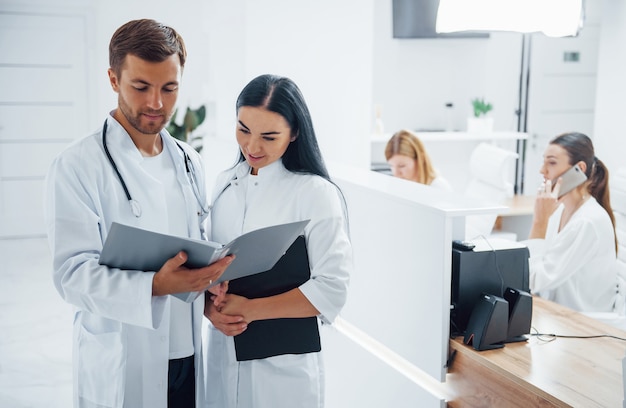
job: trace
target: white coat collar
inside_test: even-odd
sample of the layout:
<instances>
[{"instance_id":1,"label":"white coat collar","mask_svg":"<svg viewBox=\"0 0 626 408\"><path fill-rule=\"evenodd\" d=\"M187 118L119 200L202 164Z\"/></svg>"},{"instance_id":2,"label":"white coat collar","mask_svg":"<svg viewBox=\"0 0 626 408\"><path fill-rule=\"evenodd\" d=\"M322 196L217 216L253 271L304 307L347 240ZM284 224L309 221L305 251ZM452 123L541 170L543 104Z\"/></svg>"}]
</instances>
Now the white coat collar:
<instances>
[{"instance_id":1,"label":"white coat collar","mask_svg":"<svg viewBox=\"0 0 626 408\"><path fill-rule=\"evenodd\" d=\"M234 166L234 167L223 172L219 176L212 194L212 202L215 203L222 193L231 186L236 188L246 184L242 184L239 182L249 177L251 168L246 161L242 161ZM280 176L287 176L293 174L283 166L282 160L279 160L261 169L258 176L253 176L256 182L274 179Z\"/></svg>"},{"instance_id":2,"label":"white coat collar","mask_svg":"<svg viewBox=\"0 0 626 408\"><path fill-rule=\"evenodd\" d=\"M118 155L124 155L128 159L132 160L137 163L142 163L145 159L135 145L127 131L124 128L113 116L114 111L111 111L107 120L107 144L111 150L115 150ZM176 141L169 134L165 129L160 132L163 145L163 150L168 151L174 162L177 166L177 171L180 171L179 165L184 158L182 158L182 153L176 145Z\"/></svg>"},{"instance_id":3,"label":"white coat collar","mask_svg":"<svg viewBox=\"0 0 626 408\"><path fill-rule=\"evenodd\" d=\"M258 176L252 176L257 181L276 178L278 176L285 174L292 173L285 168L282 162L282 159L280 159L275 162L258 170ZM235 176L238 179L242 179L250 174L251 168L247 162L243 161L236 167Z\"/></svg>"},{"instance_id":4,"label":"white coat collar","mask_svg":"<svg viewBox=\"0 0 626 408\"><path fill-rule=\"evenodd\" d=\"M125 156L126 159L136 162L141 162L143 158L130 137L130 136L124 128L113 116L114 111L111 111L107 120L106 142L109 149L119 155Z\"/></svg>"}]
</instances>

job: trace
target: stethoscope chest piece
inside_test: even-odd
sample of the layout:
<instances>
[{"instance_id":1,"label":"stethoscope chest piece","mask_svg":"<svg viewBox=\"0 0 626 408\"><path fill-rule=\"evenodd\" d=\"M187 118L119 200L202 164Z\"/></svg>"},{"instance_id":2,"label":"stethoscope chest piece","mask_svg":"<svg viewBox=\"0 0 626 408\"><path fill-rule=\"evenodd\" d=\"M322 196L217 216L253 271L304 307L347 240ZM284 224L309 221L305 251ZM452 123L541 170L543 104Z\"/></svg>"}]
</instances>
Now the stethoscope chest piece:
<instances>
[{"instance_id":1,"label":"stethoscope chest piece","mask_svg":"<svg viewBox=\"0 0 626 408\"><path fill-rule=\"evenodd\" d=\"M132 213L137 218L141 217L142 211L138 202L132 198L126 184L109 151L106 138L107 134L107 122L105 119L102 132L102 141L105 154L116 174L119 180L130 205ZM188 155L180 144L176 143L177 146L182 152L189 181L197 201L201 209L201 212L208 213L208 209L204 206L200 196L200 192L195 181L195 174L193 165Z\"/></svg>"},{"instance_id":2,"label":"stethoscope chest piece","mask_svg":"<svg viewBox=\"0 0 626 408\"><path fill-rule=\"evenodd\" d=\"M133 199L129 200L129 201L133 215L138 218L140 217L142 212L139 203L135 200Z\"/></svg>"}]
</instances>

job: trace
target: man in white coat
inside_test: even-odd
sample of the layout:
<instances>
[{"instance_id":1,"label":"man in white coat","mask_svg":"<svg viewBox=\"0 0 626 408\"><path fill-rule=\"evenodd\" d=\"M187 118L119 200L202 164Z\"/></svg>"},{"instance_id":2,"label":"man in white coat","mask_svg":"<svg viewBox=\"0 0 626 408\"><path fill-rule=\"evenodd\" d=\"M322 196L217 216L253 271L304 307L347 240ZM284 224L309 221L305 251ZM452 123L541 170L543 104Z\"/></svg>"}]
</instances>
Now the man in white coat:
<instances>
[{"instance_id":1,"label":"man in white coat","mask_svg":"<svg viewBox=\"0 0 626 408\"><path fill-rule=\"evenodd\" d=\"M186 56L184 42L176 31L153 20L135 20L125 24L114 33L109 46L110 67L108 73L111 86L118 95L118 107L110 113L101 129L87 137L73 143L55 159L48 174L46 197L46 221L53 258L53 281L64 300L75 306L73 375L75 407L130 407L134 408L201 407L204 403L204 385L201 349L201 321L204 305L204 294L188 304L170 294L203 291L221 275L233 258L227 257L207 267L191 270L185 267L186 254L180 251L157 271L120 270L99 264L100 254L112 223L117 222L155 231L198 239L205 238L204 221L207 215L204 171L199 155L186 144L176 141L164 128L173 114Z\"/></svg>"}]
</instances>

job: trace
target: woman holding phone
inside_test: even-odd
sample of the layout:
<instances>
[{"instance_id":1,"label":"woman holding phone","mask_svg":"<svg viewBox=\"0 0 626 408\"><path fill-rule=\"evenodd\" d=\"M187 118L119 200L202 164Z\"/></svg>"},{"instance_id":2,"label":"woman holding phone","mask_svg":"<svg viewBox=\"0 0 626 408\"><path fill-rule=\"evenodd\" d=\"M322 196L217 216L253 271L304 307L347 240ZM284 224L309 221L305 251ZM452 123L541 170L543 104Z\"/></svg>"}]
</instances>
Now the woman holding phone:
<instances>
[{"instance_id":1,"label":"woman holding phone","mask_svg":"<svg viewBox=\"0 0 626 408\"><path fill-rule=\"evenodd\" d=\"M537 194L532 225L527 243L530 251L530 289L536 294L581 312L612 312L615 303L617 286L617 265L616 260L617 242L613 212L610 205L608 181L609 175L606 166L595 156L593 144L589 137L580 133L573 132L560 135L551 140L544 154L544 163L540 170L545 179Z\"/></svg>"}]
</instances>

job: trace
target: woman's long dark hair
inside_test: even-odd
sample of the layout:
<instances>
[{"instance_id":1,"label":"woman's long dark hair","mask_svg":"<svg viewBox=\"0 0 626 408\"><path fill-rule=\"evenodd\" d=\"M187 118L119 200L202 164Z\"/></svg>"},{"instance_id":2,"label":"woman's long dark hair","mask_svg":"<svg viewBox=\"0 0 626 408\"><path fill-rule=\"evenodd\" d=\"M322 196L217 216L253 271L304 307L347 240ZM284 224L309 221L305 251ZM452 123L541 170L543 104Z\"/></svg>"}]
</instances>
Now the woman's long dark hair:
<instances>
[{"instance_id":1,"label":"woman's long dark hair","mask_svg":"<svg viewBox=\"0 0 626 408\"><path fill-rule=\"evenodd\" d=\"M255 78L246 85L237 98L236 107L237 113L242 106L255 107L261 107L278 114L285 118L291 129L291 136L296 138L290 144L282 157L282 161L285 168L293 172L313 174L320 176L330 181L330 178L319 148L309 111L301 92L295 83L289 78L274 75L266 74ZM245 157L240 153L238 162L244 161Z\"/></svg>"},{"instance_id":2,"label":"woman's long dark hair","mask_svg":"<svg viewBox=\"0 0 626 408\"><path fill-rule=\"evenodd\" d=\"M292 132L291 136L296 138L289 145L282 157L283 164L287 170L298 173L313 174L324 178L334 185L338 190L342 203L348 235L350 234L347 204L342 191L331 179L321 154L308 108L300 90L294 82L289 78L268 74L264 74L255 78L246 85L237 98L236 107L236 113L242 106L255 107L261 107L281 115L288 123ZM245 161L244 155L240 151L238 163Z\"/></svg>"},{"instance_id":3,"label":"woman's long dark hair","mask_svg":"<svg viewBox=\"0 0 626 408\"><path fill-rule=\"evenodd\" d=\"M595 156L594 149L591 139L587 136L581 133L575 132L570 132L559 135L549 142L565 149L569 157L569 164L572 165L581 161L585 162L586 166L585 173L589 181L588 189L590 193L607 212L612 222L614 231L616 252L618 247L617 238L615 228L615 219L610 202L609 179L609 173L607 168L602 161Z\"/></svg>"}]
</instances>

